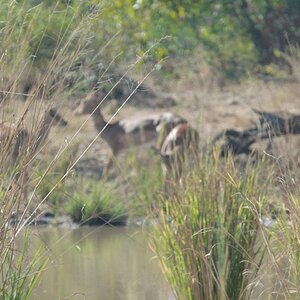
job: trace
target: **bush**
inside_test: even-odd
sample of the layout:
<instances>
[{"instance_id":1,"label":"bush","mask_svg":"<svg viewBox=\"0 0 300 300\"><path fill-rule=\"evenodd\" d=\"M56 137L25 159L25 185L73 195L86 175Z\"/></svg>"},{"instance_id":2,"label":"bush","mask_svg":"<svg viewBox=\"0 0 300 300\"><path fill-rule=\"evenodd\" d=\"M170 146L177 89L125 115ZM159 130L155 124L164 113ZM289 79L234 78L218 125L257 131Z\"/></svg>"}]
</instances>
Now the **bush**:
<instances>
[{"instance_id":1,"label":"bush","mask_svg":"<svg viewBox=\"0 0 300 300\"><path fill-rule=\"evenodd\" d=\"M107 224L116 225L125 225L127 217L126 206L120 199L115 186L109 186L108 183L104 184L100 182L96 182L91 180L82 180L80 186L83 188L79 189L79 185L77 185L78 190L68 202L66 206L66 210L70 215L74 221L83 225L103 225ZM88 193L80 194L78 193L79 190L84 190Z\"/></svg>"}]
</instances>

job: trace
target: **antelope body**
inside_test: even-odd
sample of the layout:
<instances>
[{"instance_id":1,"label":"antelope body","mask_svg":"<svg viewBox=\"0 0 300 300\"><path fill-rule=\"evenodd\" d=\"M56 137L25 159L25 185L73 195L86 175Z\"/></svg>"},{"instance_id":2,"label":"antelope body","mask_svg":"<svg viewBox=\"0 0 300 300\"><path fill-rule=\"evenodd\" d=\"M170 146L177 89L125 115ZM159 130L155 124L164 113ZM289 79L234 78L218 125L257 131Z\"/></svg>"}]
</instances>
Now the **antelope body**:
<instances>
[{"instance_id":1,"label":"antelope body","mask_svg":"<svg viewBox=\"0 0 300 300\"><path fill-rule=\"evenodd\" d=\"M20 156L22 151L31 145L31 154L35 154L41 144L44 143L49 134L51 126L54 125L66 126L67 122L57 113L55 109L50 109L45 113L39 126L34 135L30 136L27 129L23 128L15 128L7 126L4 123L0 124L0 148L3 153L7 147L8 151L12 147L11 155L13 160L17 160Z\"/></svg>"},{"instance_id":2,"label":"antelope body","mask_svg":"<svg viewBox=\"0 0 300 300\"><path fill-rule=\"evenodd\" d=\"M5 125L4 123L0 124L0 149L2 154L2 158L8 156L5 154L11 154L12 159L15 161L19 158L21 151L28 142L29 138L28 132L26 129L22 128L16 129Z\"/></svg>"},{"instance_id":3,"label":"antelope body","mask_svg":"<svg viewBox=\"0 0 300 300\"><path fill-rule=\"evenodd\" d=\"M138 145L151 145L155 144L161 132L164 131L168 133L175 125L182 123L186 123L186 120L169 112L165 112L163 113L150 115L146 117L136 116L135 118L125 119L112 123L107 123L103 116L99 107L99 103L104 96L101 91L97 90L92 92L86 97L78 108L77 113L81 115L86 114L92 115L95 127L99 133L101 131L101 136L106 142L111 149L112 155L109 160L104 169L103 174L106 176L113 163L113 158L119 154L122 151L127 148Z\"/></svg>"},{"instance_id":4,"label":"antelope body","mask_svg":"<svg viewBox=\"0 0 300 300\"><path fill-rule=\"evenodd\" d=\"M0 164L4 163L9 166L13 167L17 166L23 154L26 152L32 157L36 154L40 147L45 141L49 134L52 125L66 126L67 122L59 115L55 109L51 109L46 111L39 125L34 134L29 134L28 130L24 128L15 128L0 124L0 149L2 154ZM25 180L28 180L28 174L25 168L24 173ZM26 196L26 186L24 192ZM18 179L19 175L15 177Z\"/></svg>"}]
</instances>

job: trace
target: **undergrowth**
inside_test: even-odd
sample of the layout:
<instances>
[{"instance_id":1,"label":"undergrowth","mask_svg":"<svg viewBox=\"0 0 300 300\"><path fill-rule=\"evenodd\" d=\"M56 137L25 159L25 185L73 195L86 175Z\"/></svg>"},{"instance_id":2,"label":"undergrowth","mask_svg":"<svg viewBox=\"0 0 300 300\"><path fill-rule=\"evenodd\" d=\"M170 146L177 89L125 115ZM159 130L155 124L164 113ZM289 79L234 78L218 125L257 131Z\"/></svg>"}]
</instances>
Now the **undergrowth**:
<instances>
[{"instance_id":1,"label":"undergrowth","mask_svg":"<svg viewBox=\"0 0 300 300\"><path fill-rule=\"evenodd\" d=\"M158 225L154 228L150 243L160 262L164 273L173 289L178 299L250 299L258 281L258 274L266 254L267 245L261 240L262 228L262 220L267 211L267 197L272 181L272 170L263 160L254 164L250 163L242 171L230 156L225 162L217 158L204 156L194 170L189 172L183 184L173 185L174 190L172 194L162 196L160 201L156 206L151 208L150 213L159 216ZM270 236L266 234L266 241Z\"/></svg>"}]
</instances>

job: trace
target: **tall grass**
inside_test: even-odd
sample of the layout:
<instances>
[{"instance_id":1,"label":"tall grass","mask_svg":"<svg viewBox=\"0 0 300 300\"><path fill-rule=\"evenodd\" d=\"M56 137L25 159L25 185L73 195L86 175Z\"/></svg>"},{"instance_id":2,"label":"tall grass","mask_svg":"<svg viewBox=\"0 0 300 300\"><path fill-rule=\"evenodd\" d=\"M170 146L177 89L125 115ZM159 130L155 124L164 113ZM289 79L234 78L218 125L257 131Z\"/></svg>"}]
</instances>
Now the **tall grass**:
<instances>
[{"instance_id":1,"label":"tall grass","mask_svg":"<svg viewBox=\"0 0 300 300\"><path fill-rule=\"evenodd\" d=\"M62 5L60 0L51 6L41 3L35 6L30 1L0 1L1 31L0 60L0 114L1 118L0 167L0 276L2 299L29 299L31 292L41 268L34 263L39 259L34 257L28 264L28 268L24 268L24 262L27 246L23 247L17 263L15 259L19 250L15 247L17 239L22 238L20 234L33 214L47 198L48 195L37 201L35 196L44 179L61 155L63 151L54 155L43 170L41 176L32 189L28 191L30 184L32 170L39 153L43 148L35 149L35 145L39 126L39 120L45 108L55 103L57 107L62 106L62 97L65 89L68 85L68 74L71 68L86 51L94 22L98 15L97 11L82 10L81 5ZM6 121L5 126L10 127L9 133L4 136L2 121ZM20 136L26 126L27 139L20 140ZM62 179L58 178L49 192L50 194ZM27 97L27 101L23 104L19 96ZM19 153L17 158L12 155L16 149ZM47 58L40 50L48 50ZM47 41L55 42L52 46L47 45ZM51 35L51 29L56 36ZM62 147L64 151L68 147Z\"/></svg>"},{"instance_id":2,"label":"tall grass","mask_svg":"<svg viewBox=\"0 0 300 300\"><path fill-rule=\"evenodd\" d=\"M22 247L18 253L7 252L4 258L4 264L2 267L3 274L5 271L5 276L2 276L1 281L0 295L3 300L9 299L20 300L25 300L30 299L31 292L36 285L41 273L40 273L42 269L46 263L46 260L41 261L40 258L41 249L38 249L33 257L29 258L27 257L27 253L29 238L29 232L28 229L25 233L23 242Z\"/></svg>"},{"instance_id":3,"label":"tall grass","mask_svg":"<svg viewBox=\"0 0 300 300\"><path fill-rule=\"evenodd\" d=\"M279 158L273 157L278 167L278 176L277 178L282 189L282 195L276 213L276 222L265 230L264 240L267 246L269 255L269 263L273 272L272 279L272 292L274 297L288 299L298 299L300 296L300 202L299 175L296 168L297 164L294 160L292 164L288 159L290 166L286 166ZM272 239L266 239L265 235L270 235Z\"/></svg>"},{"instance_id":4,"label":"tall grass","mask_svg":"<svg viewBox=\"0 0 300 300\"><path fill-rule=\"evenodd\" d=\"M260 232L262 215L266 207L266 195L271 178L267 175L266 164L262 161L254 166L249 163L246 167L241 170L230 156L224 163L215 157L204 155L194 170L187 173L184 185L174 185L174 192L168 197L161 197L160 203L151 212L159 216L158 226L154 230L151 240L152 247L159 259L164 273L175 292L178 299L250 299L254 289L260 267L265 254L266 246L262 241Z\"/></svg>"},{"instance_id":5,"label":"tall grass","mask_svg":"<svg viewBox=\"0 0 300 300\"><path fill-rule=\"evenodd\" d=\"M103 63L100 53L112 41L106 38L107 44L100 48L93 49L90 45L99 26L99 17L101 13L96 2L83 4L79 1L47 3L42 1L39 5L35 5L28 1L0 1L1 30L0 61L0 109L1 121L5 121L12 129L7 137L1 141L0 148L0 265L0 280L3 284L2 291L10 291L8 295L19 295L18 291L23 289L27 284L28 298L31 290L31 281L27 281L29 273L17 266L15 280L7 280L11 269L5 269L8 257L13 257L16 252L14 245L20 234L34 215L48 199L55 189L60 187L76 163L97 139L100 133L93 140L64 171L64 173L53 177L54 182L48 185L43 186L57 162L75 141L77 135L88 119L77 130L45 164L38 164L39 153L46 150L42 145L38 150L33 146L36 142L37 134L39 127L39 120L45 108L53 104L60 108L63 104L64 96L75 91L84 91L95 85L95 78L88 80L80 71L81 64L93 70ZM104 196L95 189L90 195L91 202L87 205L83 195L76 198L70 210L77 213L78 221L87 222L87 209L93 217L99 217L99 211L104 209L95 198ZM18 143L20 134L25 127L29 137L21 143L18 148L20 152L16 161L11 158L14 147ZM140 67L144 58L150 54L148 50L131 65L120 80L136 66ZM102 204L106 212L110 199L105 195ZM141 81L114 115L114 117L137 89L142 82ZM113 217L122 218L118 205ZM32 181L32 173L38 174L36 181ZM20 282L21 278L25 278L21 286L14 282ZM26 103L21 104L16 101L26 99ZM33 262L31 271L36 268ZM96 83L101 80L101 73ZM69 105L74 108L74 103ZM42 194L41 198L36 196Z\"/></svg>"},{"instance_id":6,"label":"tall grass","mask_svg":"<svg viewBox=\"0 0 300 300\"><path fill-rule=\"evenodd\" d=\"M300 296L300 206L299 195L288 195L288 205L290 209L288 214L283 210L278 216L276 225L269 230L272 234L272 239L268 244L271 260L271 264L275 273L273 277L273 283L272 287L274 296L283 297L286 299L298 299Z\"/></svg>"}]
</instances>

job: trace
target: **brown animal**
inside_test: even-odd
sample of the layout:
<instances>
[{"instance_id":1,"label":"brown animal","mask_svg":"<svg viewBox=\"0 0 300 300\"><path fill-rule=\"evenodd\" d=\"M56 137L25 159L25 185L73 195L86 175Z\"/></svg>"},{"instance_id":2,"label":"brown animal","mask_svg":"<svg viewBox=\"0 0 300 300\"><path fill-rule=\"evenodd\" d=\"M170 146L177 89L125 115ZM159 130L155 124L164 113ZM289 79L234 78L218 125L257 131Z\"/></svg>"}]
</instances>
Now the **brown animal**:
<instances>
[{"instance_id":1,"label":"brown animal","mask_svg":"<svg viewBox=\"0 0 300 300\"><path fill-rule=\"evenodd\" d=\"M4 160L9 155L10 155L13 161L16 162L20 155L21 150L28 141L29 137L27 129L21 128L18 129L6 126L3 122L0 125L0 143L1 159Z\"/></svg>"},{"instance_id":2,"label":"brown animal","mask_svg":"<svg viewBox=\"0 0 300 300\"><path fill-rule=\"evenodd\" d=\"M32 154L34 154L39 150L40 146L44 143L48 136L50 132L50 130L53 125L57 125L61 127L65 127L68 124L57 111L56 109L52 108L45 112L45 113L38 127L38 128L32 137L30 137L30 140L32 140L32 148L30 149Z\"/></svg>"},{"instance_id":3,"label":"brown animal","mask_svg":"<svg viewBox=\"0 0 300 300\"><path fill-rule=\"evenodd\" d=\"M26 151L32 158L36 154L40 147L45 141L49 134L52 125L66 126L67 122L58 114L56 110L52 108L46 111L39 125L34 134L29 134L28 130L24 128L15 128L7 126L1 122L0 127L0 137L1 165L5 165L12 168L18 166L20 160ZM28 180L28 175L26 170L23 170L25 180ZM18 179L19 175L14 178Z\"/></svg>"},{"instance_id":4,"label":"brown animal","mask_svg":"<svg viewBox=\"0 0 300 300\"><path fill-rule=\"evenodd\" d=\"M175 184L182 183L182 177L185 159L195 160L198 151L199 141L199 133L193 128L188 124L179 124L171 130L165 139L162 145L160 153L161 157L163 168L165 191L167 191L167 187L171 182L173 180Z\"/></svg>"},{"instance_id":5,"label":"brown animal","mask_svg":"<svg viewBox=\"0 0 300 300\"><path fill-rule=\"evenodd\" d=\"M16 162L20 156L23 150L30 150L32 156L38 151L41 144L43 144L48 136L52 125L66 126L67 122L58 114L56 110L52 108L46 111L35 133L31 136L26 128L15 128L7 126L3 123L0 124L0 149L2 153L7 149L12 149L11 155L12 159ZM29 147L31 149L25 149Z\"/></svg>"},{"instance_id":6,"label":"brown animal","mask_svg":"<svg viewBox=\"0 0 300 300\"><path fill-rule=\"evenodd\" d=\"M154 145L162 131L167 133L178 124L182 123L186 123L186 120L169 112L165 112L163 113L150 115L146 117L136 116L129 119L125 119L112 123L107 123L103 116L99 107L104 95L100 90L95 90L88 95L82 102L76 112L81 115L86 114L92 115L95 127L111 149L112 154L103 171L103 175L107 175L109 170L113 164L113 159L124 149L138 145Z\"/></svg>"}]
</instances>

